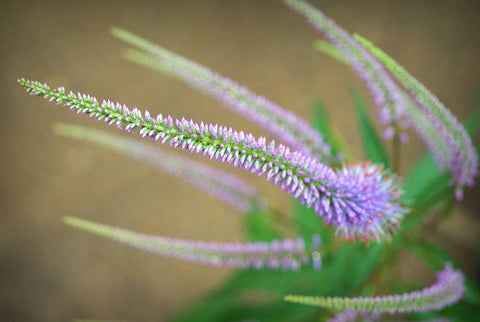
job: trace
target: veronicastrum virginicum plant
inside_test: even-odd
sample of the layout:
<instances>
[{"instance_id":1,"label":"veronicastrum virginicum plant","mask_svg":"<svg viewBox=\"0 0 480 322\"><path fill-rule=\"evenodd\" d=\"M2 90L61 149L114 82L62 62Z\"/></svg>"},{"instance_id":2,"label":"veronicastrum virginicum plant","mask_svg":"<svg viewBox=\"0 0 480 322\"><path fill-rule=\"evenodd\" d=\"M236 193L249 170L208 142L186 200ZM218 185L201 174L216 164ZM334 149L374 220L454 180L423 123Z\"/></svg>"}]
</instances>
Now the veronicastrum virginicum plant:
<instances>
[{"instance_id":1,"label":"veronicastrum virginicum plant","mask_svg":"<svg viewBox=\"0 0 480 322\"><path fill-rule=\"evenodd\" d=\"M316 316L321 312L334 321L379 319L381 313L407 313L440 310L460 300L465 292L465 276L449 263L438 273L436 283L422 290L395 295L380 296L376 294L382 276L401 246L431 251L422 257L440 270L438 258L432 259L432 246L411 232L398 229L418 225L410 218L430 212L432 207L424 203L421 197L406 189L405 205L401 196L404 192L399 178L389 169L382 144L371 125L361 102L356 98L364 144L376 147L369 154L384 165L369 162L341 163L340 148L324 118L320 131L306 121L278 105L225 77L121 28L114 27L111 31L114 36L139 49L129 51L126 58L175 77L220 101L230 108L262 126L279 139L280 143L220 125L156 115L107 100L99 100L89 95L67 91L62 87L54 89L42 83L21 78L18 82L30 94L41 97L130 133L138 132L141 136L215 160L265 178L307 206L296 211L301 214L292 219L298 225L301 236L295 239L285 238L276 228L271 208L257 190L237 176L155 148L142 142L100 131L67 124L56 124L53 129L57 134L94 143L131 157L184 180L246 214L252 241L247 243L223 243L192 241L168 237L147 235L71 217L64 218L68 225L148 251L199 263L234 267L241 269L225 287L206 302L218 308L219 313L202 316L206 319L228 319L229 313L236 318L261 318L261 311L241 310L235 304L244 289L266 288L279 294L264 309L276 312L264 318L275 320L283 316ZM317 47L349 65L358 73L369 89L377 109L384 138L393 139L393 144L398 151L400 142L407 142L406 130L410 124L425 142L440 167L449 169L452 177L434 203L440 203L453 185L457 199L461 199L464 186L472 185L477 172L477 154L466 131L438 99L394 61L366 40L358 36L353 37L321 12L304 1L284 0L286 4L301 14L331 42L328 46L321 42ZM340 244L331 238L331 229L319 226L318 217L347 241L363 240L366 244L350 243ZM293 307L282 300L284 295L286 301L309 305ZM194 309L185 319L200 318ZM355 269L346 263L356 256ZM348 276L340 274L344 269L350 269ZM313 209L313 214L304 215L308 208ZM348 287L339 287L337 283L345 283ZM444 177L439 170L434 176ZM447 261L445 256L441 258L442 265ZM305 295L286 295L301 292ZM358 294L363 296L343 297Z\"/></svg>"}]
</instances>

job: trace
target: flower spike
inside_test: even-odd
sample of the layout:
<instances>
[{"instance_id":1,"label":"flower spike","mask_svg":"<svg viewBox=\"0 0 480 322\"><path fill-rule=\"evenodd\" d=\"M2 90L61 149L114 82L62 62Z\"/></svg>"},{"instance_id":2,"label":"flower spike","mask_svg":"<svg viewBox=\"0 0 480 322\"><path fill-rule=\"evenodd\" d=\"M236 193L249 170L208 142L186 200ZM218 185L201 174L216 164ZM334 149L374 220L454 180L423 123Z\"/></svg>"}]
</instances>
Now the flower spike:
<instances>
[{"instance_id":1,"label":"flower spike","mask_svg":"<svg viewBox=\"0 0 480 322\"><path fill-rule=\"evenodd\" d=\"M380 124L385 126L389 130L384 131L384 135L387 139L394 136L390 134L398 133L400 139L404 141L407 139L406 133L402 132L408 125L405 108L401 96L401 92L393 80L380 63L366 50L346 31L332 20L325 16L321 11L302 0L282 0L285 4L306 18L309 23L329 40L339 51L342 54L341 59L345 59L357 73L365 83L370 92L376 106ZM331 49L321 45L321 49L333 53Z\"/></svg>"},{"instance_id":2,"label":"flower spike","mask_svg":"<svg viewBox=\"0 0 480 322\"><path fill-rule=\"evenodd\" d=\"M195 88L210 95L235 111L255 122L283 141L286 145L295 150L301 151L305 154L326 162L336 159L331 154L331 147L324 140L320 133L311 127L307 121L286 110L274 103L227 78L218 74L203 66L167 50L123 29L116 27L112 27L111 32L114 36L134 46L143 50L153 56L161 66L161 70L179 78Z\"/></svg>"},{"instance_id":3,"label":"flower spike","mask_svg":"<svg viewBox=\"0 0 480 322\"><path fill-rule=\"evenodd\" d=\"M185 260L209 265L234 267L244 269L252 268L257 269L266 269L297 270L302 266L310 264L316 269L321 269L314 258L319 256L317 239L313 238L313 243L310 249L306 249L304 240L300 238L294 240L290 239L276 240L269 242L241 243L219 243L184 240L160 236L155 236L137 233L129 230L114 227L72 217L65 217L64 222L68 225L100 236L109 238L130 246L150 252Z\"/></svg>"},{"instance_id":4,"label":"flower spike","mask_svg":"<svg viewBox=\"0 0 480 322\"><path fill-rule=\"evenodd\" d=\"M422 84L411 75L402 67L385 53L376 47L371 42L355 34L355 38L378 59L382 62L387 69L402 83L422 109L423 112L435 129L437 137L441 138L447 148L435 148L438 146L435 142L427 141L430 148L437 162L442 166L449 169L453 176L453 183L456 187L456 195L457 199L462 199L464 186L472 186L474 183L474 178L478 173L478 159L477 154L470 137L466 132L464 128L444 105Z\"/></svg>"},{"instance_id":5,"label":"flower spike","mask_svg":"<svg viewBox=\"0 0 480 322\"><path fill-rule=\"evenodd\" d=\"M183 119L179 120L171 117L159 115L153 118L147 110L144 114L136 108L131 110L126 106L107 101L100 103L91 95L67 93L63 87L52 90L46 84L20 79L18 83L32 95L39 96L64 106L75 112L84 114L130 132L137 130L142 137L149 137L177 148L185 149L193 153L201 153L205 157L229 164L258 175L265 175L267 180L278 186L309 207L313 206L317 215L322 216L327 224L335 225L338 233L348 240L365 239L376 239L387 237L396 230L400 218L407 212L399 201L401 193L396 176L386 174L381 167L367 163L347 165L335 170L299 152L291 152L289 148L283 145L276 145L274 141L268 142L263 136L257 139L251 135L213 124L197 123Z\"/></svg>"},{"instance_id":6,"label":"flower spike","mask_svg":"<svg viewBox=\"0 0 480 322\"><path fill-rule=\"evenodd\" d=\"M258 193L255 188L238 177L227 172L219 170L187 158L172 154L139 141L129 138L111 134L106 132L65 123L56 123L54 127L55 133L61 135L77 139L82 139L111 149L131 157L136 160L144 162L153 166L160 170L180 178L190 183L206 193L211 195L221 200L243 213L246 213L264 205L264 201L257 197Z\"/></svg>"},{"instance_id":7,"label":"flower spike","mask_svg":"<svg viewBox=\"0 0 480 322\"><path fill-rule=\"evenodd\" d=\"M464 275L458 270L453 269L451 263L447 263L443 271L438 273L436 281L433 285L422 290L400 295L394 295L371 297L339 298L340 297L316 297L293 295L289 295L285 297L286 301L297 303L336 309L349 309L367 312L377 312L400 313L439 310L455 303L461 299L465 290L464 281Z\"/></svg>"}]
</instances>

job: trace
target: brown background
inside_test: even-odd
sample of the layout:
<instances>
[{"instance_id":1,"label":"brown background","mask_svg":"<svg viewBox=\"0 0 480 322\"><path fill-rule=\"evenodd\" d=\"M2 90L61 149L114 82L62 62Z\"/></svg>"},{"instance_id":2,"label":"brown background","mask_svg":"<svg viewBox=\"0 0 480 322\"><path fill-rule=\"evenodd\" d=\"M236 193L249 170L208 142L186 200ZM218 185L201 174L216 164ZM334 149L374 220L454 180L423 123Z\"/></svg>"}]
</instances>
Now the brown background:
<instances>
[{"instance_id":1,"label":"brown background","mask_svg":"<svg viewBox=\"0 0 480 322\"><path fill-rule=\"evenodd\" d=\"M320 93L329 109L331 117L353 147L354 155L361 158L354 111L348 89L352 86L361 89L363 97L370 103L368 93L352 72L332 59L312 50L312 41L320 37L301 18L277 1L3 1L1 6L2 82L0 87L2 107L0 134L1 149L0 320L56 321L78 318L128 320L165 320L169 315L219 285L230 270L208 267L144 253L64 226L60 219L67 214L148 233L191 239L221 241L242 241L242 217L220 202L193 188L141 164L101 148L55 136L51 131L52 122L61 121L106 129L102 125L57 108L25 94L16 83L16 78L25 77L115 100L153 112L224 124L260 135L262 130L182 83L126 61L121 57L125 46L108 34L109 25L121 26L209 67L307 118L311 96ZM343 26L368 38L388 52L430 88L461 120L479 104L480 66L479 10L474 1L413 1L314 1L315 5ZM446 222L434 236L471 272L479 233L479 206L473 190L468 190L465 202L457 207L455 217ZM261 179L243 176L261 189L278 208L288 208L291 200ZM407 256L397 271L417 281L432 277L419 262ZM407 168L423 149L415 140L404 149L403 169Z\"/></svg>"}]
</instances>

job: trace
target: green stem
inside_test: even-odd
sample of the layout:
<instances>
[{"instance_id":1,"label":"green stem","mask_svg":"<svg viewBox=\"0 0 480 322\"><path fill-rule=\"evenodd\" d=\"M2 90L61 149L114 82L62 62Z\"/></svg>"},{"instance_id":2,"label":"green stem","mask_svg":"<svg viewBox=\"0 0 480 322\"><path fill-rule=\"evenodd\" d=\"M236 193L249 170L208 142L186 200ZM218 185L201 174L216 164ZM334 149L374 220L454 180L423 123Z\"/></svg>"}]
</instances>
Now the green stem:
<instances>
[{"instance_id":1,"label":"green stem","mask_svg":"<svg viewBox=\"0 0 480 322\"><path fill-rule=\"evenodd\" d=\"M398 131L395 131L392 142L392 169L395 173L399 173L400 169L401 148L401 144Z\"/></svg>"}]
</instances>

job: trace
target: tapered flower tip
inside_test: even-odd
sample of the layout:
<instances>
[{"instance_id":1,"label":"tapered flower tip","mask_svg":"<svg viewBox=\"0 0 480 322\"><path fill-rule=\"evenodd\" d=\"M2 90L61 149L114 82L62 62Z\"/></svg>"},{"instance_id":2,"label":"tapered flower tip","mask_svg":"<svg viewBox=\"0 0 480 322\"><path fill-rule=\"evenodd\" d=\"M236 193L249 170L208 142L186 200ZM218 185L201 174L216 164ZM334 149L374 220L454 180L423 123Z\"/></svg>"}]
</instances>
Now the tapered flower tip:
<instances>
[{"instance_id":1,"label":"tapered flower tip","mask_svg":"<svg viewBox=\"0 0 480 322\"><path fill-rule=\"evenodd\" d=\"M400 202L401 191L398 178L392 174L388 174L382 167L368 162L345 165L340 171L332 184L327 184L327 189L334 192L324 194L315 205L317 213L321 213L327 224L336 226L336 235L341 235L347 240L365 240L387 238L397 229L400 220L408 211Z\"/></svg>"}]
</instances>

